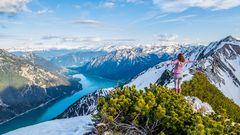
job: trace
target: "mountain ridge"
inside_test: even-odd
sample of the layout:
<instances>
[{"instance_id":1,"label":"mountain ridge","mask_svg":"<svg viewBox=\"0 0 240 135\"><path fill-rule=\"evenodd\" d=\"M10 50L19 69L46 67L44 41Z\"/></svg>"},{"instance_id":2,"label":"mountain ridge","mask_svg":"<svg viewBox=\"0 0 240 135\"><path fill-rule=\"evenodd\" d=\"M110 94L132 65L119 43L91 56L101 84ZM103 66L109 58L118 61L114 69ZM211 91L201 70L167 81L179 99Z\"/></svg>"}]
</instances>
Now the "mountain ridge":
<instances>
[{"instance_id":1,"label":"mountain ridge","mask_svg":"<svg viewBox=\"0 0 240 135\"><path fill-rule=\"evenodd\" d=\"M232 88L237 90L240 87L237 87L239 78L238 69L240 59L239 58L240 53L237 39L236 42L230 37L226 37L223 43L222 40L210 43L208 46L197 46L199 47L193 46L183 47L177 50L172 54L175 59L178 53L184 53L186 59L193 60L199 60L204 59L208 61L201 63L195 63L187 64L184 68L184 81L191 80L194 74L200 71L207 75L209 81L215 86L227 97L230 98L223 90L222 87L218 87L216 86L221 86L226 85L226 87L230 87L229 82L226 82L230 80L230 84L234 84ZM150 83L155 84L161 82L162 84L171 88L173 84L173 79L171 75L163 77L163 73L170 73L174 66L172 65L164 65L163 66L161 62L151 67L140 73L135 77L128 83L124 86L129 86L136 85L137 89L144 89L144 87L148 87ZM102 96L100 90L92 93L80 99L72 105L56 118L68 118L77 116L88 115L96 111L96 103L97 97ZM196 104L197 108L199 106L198 102L198 98L194 97L184 97L191 104ZM216 50L215 46L221 44L221 47ZM212 111L211 106L206 105L206 108L210 108ZM169 79L169 81L165 81L165 79ZM164 81L160 80L164 78ZM201 103L205 105L207 103ZM235 80L236 86L234 83ZM216 65L213 63L217 63ZM233 74L233 76L230 75Z\"/></svg>"},{"instance_id":2,"label":"mountain ridge","mask_svg":"<svg viewBox=\"0 0 240 135\"><path fill-rule=\"evenodd\" d=\"M124 49L113 51L106 55L94 58L89 62L83 66L75 69L81 72L89 74L102 76L102 77L110 79L127 81L144 70L162 61L169 59L170 55L166 54L167 53L159 55L152 53L145 53L142 48L138 48L134 49Z\"/></svg>"},{"instance_id":3,"label":"mountain ridge","mask_svg":"<svg viewBox=\"0 0 240 135\"><path fill-rule=\"evenodd\" d=\"M68 94L72 94L81 89L81 85L77 81L69 79L58 74L46 70L37 65L34 64L26 60L27 59L20 58L4 50L0 50L0 98L1 102L0 107L1 107L0 114L0 123L1 123L13 117L14 117L51 100Z\"/></svg>"},{"instance_id":4,"label":"mountain ridge","mask_svg":"<svg viewBox=\"0 0 240 135\"><path fill-rule=\"evenodd\" d=\"M209 45L204 47L191 48L185 49L188 51L182 51L184 50L178 51L184 53L186 59L193 60L197 60L204 59L208 61L204 63L187 64L184 69L184 74L188 75L184 77L185 81L191 79L191 74L189 73L193 70L199 69L206 73L211 83L212 83L225 94L224 95L232 99L240 105L240 101L238 98L240 95L240 90L239 92L240 87L239 83L240 77L240 64L238 64L240 60L240 48L239 44L240 44L239 40L232 40L232 37L227 37L222 40L210 43ZM173 68L173 65L164 65L160 63L154 67L147 70L143 72L133 79L128 85L132 85L134 84L139 88L143 89L143 88L149 86L146 84L152 83L156 83L158 79L167 68L170 72ZM147 83L140 80L145 80L150 76L156 79L150 80L146 80L149 82ZM167 84L172 87L173 83ZM231 91L226 90L231 87ZM229 40L231 38L230 42L224 42Z\"/></svg>"},{"instance_id":5,"label":"mountain ridge","mask_svg":"<svg viewBox=\"0 0 240 135\"><path fill-rule=\"evenodd\" d=\"M39 66L47 70L48 71L54 72L56 73L60 73L64 72L64 69L60 67L54 63L49 61L44 58L37 55L33 52L28 52L24 53L24 54L19 57L21 57L33 63L34 64Z\"/></svg>"}]
</instances>

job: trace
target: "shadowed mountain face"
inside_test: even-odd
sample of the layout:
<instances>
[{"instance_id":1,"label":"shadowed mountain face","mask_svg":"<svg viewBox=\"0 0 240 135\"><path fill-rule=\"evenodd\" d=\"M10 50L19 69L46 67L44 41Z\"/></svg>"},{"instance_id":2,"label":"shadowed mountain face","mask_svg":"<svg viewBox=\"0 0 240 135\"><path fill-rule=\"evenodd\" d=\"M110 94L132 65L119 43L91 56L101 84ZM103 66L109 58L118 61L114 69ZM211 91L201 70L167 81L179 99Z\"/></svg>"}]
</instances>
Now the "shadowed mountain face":
<instances>
[{"instance_id":1,"label":"shadowed mountain face","mask_svg":"<svg viewBox=\"0 0 240 135\"><path fill-rule=\"evenodd\" d=\"M81 85L75 81L70 81L64 77L59 75L55 73L50 72L42 68L41 67L23 59L17 57L3 50L0 50L0 109L0 123L13 117L25 112L30 109L32 109L40 105L48 102L53 99L61 97L67 94L72 94L77 91L81 90Z\"/></svg>"},{"instance_id":2,"label":"shadowed mountain face","mask_svg":"<svg viewBox=\"0 0 240 135\"><path fill-rule=\"evenodd\" d=\"M122 49L111 52L109 54L92 59L92 60L83 66L75 69L81 72L93 75L103 76L102 77L110 79L127 81L141 72L155 65L160 62L168 60L170 57L170 55L166 53L159 55L151 53L147 53L142 50L143 49L138 48L134 49Z\"/></svg>"}]
</instances>

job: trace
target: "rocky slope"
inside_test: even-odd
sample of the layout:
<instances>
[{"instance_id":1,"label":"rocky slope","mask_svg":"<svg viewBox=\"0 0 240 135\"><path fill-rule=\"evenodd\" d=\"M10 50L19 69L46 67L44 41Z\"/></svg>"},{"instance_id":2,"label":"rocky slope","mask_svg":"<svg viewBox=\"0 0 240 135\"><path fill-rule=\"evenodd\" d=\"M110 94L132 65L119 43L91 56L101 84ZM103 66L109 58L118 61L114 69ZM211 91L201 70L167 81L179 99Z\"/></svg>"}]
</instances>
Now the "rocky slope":
<instances>
[{"instance_id":1,"label":"rocky slope","mask_svg":"<svg viewBox=\"0 0 240 135\"><path fill-rule=\"evenodd\" d=\"M53 73L44 69L39 66L32 63L24 59L19 58L16 56L3 50L0 50L0 102L1 100L0 107L0 123L4 121L14 117L28 110L36 107L49 101L67 94L71 94L81 89L81 85L75 81L70 81L66 78L55 73Z\"/></svg>"},{"instance_id":2,"label":"rocky slope","mask_svg":"<svg viewBox=\"0 0 240 135\"><path fill-rule=\"evenodd\" d=\"M240 64L240 40L235 39L231 35L219 41L210 43L208 46L190 47L186 49L182 49L178 52L184 53L187 59L191 60L195 60L204 59L208 61L201 63L191 63L186 65L184 69L184 80L190 80L192 76L191 73L196 71L200 71L205 73L209 79L211 83L215 85L224 95L231 99L236 103L240 105ZM157 83L161 82L166 85L173 87L173 80L170 75L165 75L173 69L173 65L165 65L161 63L141 73L133 79L128 85L135 85L139 89L143 89L144 87L148 87L150 83Z\"/></svg>"}]
</instances>

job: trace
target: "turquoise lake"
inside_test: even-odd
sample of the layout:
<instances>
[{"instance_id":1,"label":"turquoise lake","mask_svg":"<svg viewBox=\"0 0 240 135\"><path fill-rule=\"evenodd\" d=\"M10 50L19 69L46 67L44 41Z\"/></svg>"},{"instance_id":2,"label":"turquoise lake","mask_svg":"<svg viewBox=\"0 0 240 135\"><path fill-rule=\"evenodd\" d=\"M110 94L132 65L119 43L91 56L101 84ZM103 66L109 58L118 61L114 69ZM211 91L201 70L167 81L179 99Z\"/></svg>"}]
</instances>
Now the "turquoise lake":
<instances>
[{"instance_id":1,"label":"turquoise lake","mask_svg":"<svg viewBox=\"0 0 240 135\"><path fill-rule=\"evenodd\" d=\"M80 98L88 94L97 90L97 89L113 87L117 85L117 82L115 81L110 80L94 76L85 75L81 74L77 74L72 76L75 78L79 78L81 79L80 83L82 84L83 89L80 91L76 93L71 96L60 99L52 102L26 113L11 120L1 125L0 126L0 134L2 134L19 128L27 126L36 124L50 120L60 114L72 104L78 100Z\"/></svg>"}]
</instances>

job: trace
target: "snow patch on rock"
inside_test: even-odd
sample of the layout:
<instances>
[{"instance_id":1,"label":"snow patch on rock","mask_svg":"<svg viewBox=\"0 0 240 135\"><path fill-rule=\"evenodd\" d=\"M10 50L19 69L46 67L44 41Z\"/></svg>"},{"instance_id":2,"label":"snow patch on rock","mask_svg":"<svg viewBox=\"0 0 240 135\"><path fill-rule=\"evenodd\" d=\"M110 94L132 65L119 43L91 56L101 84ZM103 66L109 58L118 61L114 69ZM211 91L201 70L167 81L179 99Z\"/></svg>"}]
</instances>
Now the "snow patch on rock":
<instances>
[{"instance_id":1,"label":"snow patch on rock","mask_svg":"<svg viewBox=\"0 0 240 135\"><path fill-rule=\"evenodd\" d=\"M184 98L191 106L194 112L203 114L205 116L213 114L215 114L214 110L212 108L208 103L204 102L202 102L199 98L191 96L185 96Z\"/></svg>"}]
</instances>

